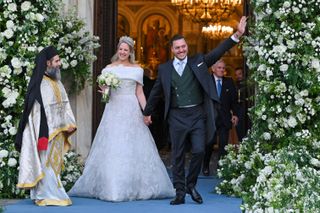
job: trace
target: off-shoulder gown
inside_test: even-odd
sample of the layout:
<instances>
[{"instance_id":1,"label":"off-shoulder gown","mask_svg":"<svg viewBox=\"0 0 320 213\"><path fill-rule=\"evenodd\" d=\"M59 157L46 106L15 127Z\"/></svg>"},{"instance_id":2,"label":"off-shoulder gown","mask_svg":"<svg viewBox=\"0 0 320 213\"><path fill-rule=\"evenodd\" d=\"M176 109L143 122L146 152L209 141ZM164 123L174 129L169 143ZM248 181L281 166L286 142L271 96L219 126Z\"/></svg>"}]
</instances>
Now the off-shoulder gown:
<instances>
[{"instance_id":1,"label":"off-shoulder gown","mask_svg":"<svg viewBox=\"0 0 320 213\"><path fill-rule=\"evenodd\" d=\"M120 87L115 90L111 90L110 101L106 105L101 121L96 133L91 150L88 156L82 176L77 181L68 194L72 196L90 197L108 201L125 201L134 200L157 199L173 197L175 193L173 186L166 169L160 157L152 136L148 128L143 121L143 116L135 93L136 89L136 84L143 84L143 70L139 67L119 66L106 67L102 72L111 72L117 75L121 80Z\"/></svg>"}]
</instances>

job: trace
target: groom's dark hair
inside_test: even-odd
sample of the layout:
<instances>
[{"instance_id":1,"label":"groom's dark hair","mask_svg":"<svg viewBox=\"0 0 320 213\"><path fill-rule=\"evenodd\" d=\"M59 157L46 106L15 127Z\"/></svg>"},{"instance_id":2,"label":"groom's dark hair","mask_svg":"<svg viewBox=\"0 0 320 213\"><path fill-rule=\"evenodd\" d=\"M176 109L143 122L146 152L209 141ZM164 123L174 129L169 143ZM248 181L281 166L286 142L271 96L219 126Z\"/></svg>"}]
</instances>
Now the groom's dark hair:
<instances>
[{"instance_id":1,"label":"groom's dark hair","mask_svg":"<svg viewBox=\"0 0 320 213\"><path fill-rule=\"evenodd\" d=\"M180 34L176 34L171 38L170 42L170 46L172 46L174 41L182 39L185 39L185 37Z\"/></svg>"}]
</instances>

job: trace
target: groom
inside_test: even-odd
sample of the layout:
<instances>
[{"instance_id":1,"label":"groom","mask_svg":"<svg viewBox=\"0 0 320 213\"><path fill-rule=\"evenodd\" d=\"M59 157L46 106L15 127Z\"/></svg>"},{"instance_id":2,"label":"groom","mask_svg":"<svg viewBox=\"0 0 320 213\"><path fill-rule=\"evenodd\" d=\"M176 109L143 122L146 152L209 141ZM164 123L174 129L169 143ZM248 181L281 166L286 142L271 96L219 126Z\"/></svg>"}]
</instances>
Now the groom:
<instances>
[{"instance_id":1,"label":"groom","mask_svg":"<svg viewBox=\"0 0 320 213\"><path fill-rule=\"evenodd\" d=\"M185 193L190 194L193 200L200 204L203 202L202 198L195 188L200 171L205 149L205 145L206 141L211 141L215 132L216 105L220 102L213 82L208 70L222 55L239 41L239 37L243 35L246 25L246 17L242 17L237 28L237 32L206 55L198 54L194 57L188 59L188 46L183 36L179 35L175 35L171 40L171 50L174 55L174 59L158 66L158 77L149 96L144 112L144 122L148 125L152 123L151 116L159 101L164 97L165 103L165 109L164 118L168 121L170 137L172 145L173 183L176 190L176 196L169 204L176 205L185 203ZM184 167L185 155L185 145L188 140L192 145L192 156L188 174L186 180Z\"/></svg>"}]
</instances>

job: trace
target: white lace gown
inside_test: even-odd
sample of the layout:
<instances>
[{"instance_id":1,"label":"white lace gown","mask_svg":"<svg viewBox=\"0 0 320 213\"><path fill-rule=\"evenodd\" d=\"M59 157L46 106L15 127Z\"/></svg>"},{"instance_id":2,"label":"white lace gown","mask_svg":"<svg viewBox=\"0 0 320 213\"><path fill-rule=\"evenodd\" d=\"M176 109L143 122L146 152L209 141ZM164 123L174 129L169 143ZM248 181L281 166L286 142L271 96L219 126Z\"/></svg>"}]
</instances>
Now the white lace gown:
<instances>
[{"instance_id":1,"label":"white lace gown","mask_svg":"<svg viewBox=\"0 0 320 213\"><path fill-rule=\"evenodd\" d=\"M143 121L143 117L135 92L137 83L143 84L143 70L139 67L114 66L105 68L102 72L111 72L117 75L121 80L120 89L112 90L109 102L106 106L91 149L85 165L84 171L82 175L77 181L68 194L72 196L90 197L113 202L123 201L153 199L157 199L173 197L175 193L173 186L166 169L159 155L150 131Z\"/></svg>"}]
</instances>

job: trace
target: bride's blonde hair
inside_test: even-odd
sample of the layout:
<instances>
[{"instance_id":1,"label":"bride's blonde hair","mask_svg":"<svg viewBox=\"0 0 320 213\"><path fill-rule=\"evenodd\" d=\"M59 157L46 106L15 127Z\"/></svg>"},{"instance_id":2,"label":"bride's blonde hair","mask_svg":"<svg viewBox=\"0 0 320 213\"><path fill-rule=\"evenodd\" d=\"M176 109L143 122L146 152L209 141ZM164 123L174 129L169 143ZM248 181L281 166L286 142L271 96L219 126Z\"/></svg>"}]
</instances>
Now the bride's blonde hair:
<instances>
[{"instance_id":1,"label":"bride's blonde hair","mask_svg":"<svg viewBox=\"0 0 320 213\"><path fill-rule=\"evenodd\" d=\"M119 47L122 43L124 43L128 44L130 52L129 55L129 62L133 64L134 63L135 63L134 45L134 41L131 37L127 36L122 36L121 38L120 36L119 42L117 46L117 51L113 56L111 59L111 62L114 62L118 60L119 59L118 55L118 51Z\"/></svg>"}]
</instances>

